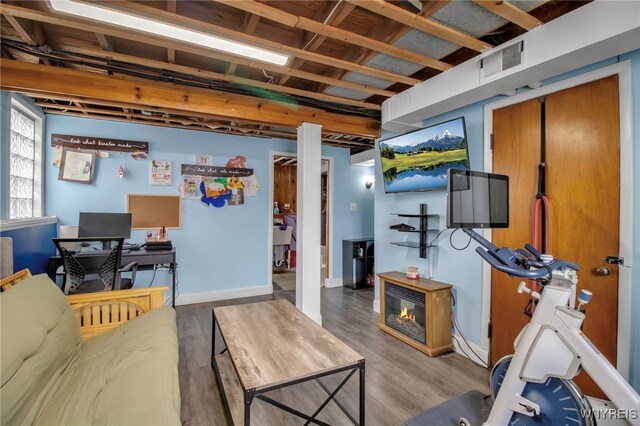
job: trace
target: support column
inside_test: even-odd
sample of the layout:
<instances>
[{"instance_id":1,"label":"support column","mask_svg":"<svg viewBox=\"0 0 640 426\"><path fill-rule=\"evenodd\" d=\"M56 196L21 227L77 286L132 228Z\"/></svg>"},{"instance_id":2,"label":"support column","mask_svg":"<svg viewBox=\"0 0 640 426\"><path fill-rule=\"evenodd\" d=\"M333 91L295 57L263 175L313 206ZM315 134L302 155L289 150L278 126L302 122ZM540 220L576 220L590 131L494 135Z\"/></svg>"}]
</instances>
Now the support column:
<instances>
[{"instance_id":1,"label":"support column","mask_svg":"<svg viewBox=\"0 0 640 426\"><path fill-rule=\"evenodd\" d=\"M297 172L297 240L296 291L296 307L318 323L322 324L320 305L321 301L321 201L321 132L322 126L316 124L304 123L297 129L297 151L298 155Z\"/></svg>"}]
</instances>

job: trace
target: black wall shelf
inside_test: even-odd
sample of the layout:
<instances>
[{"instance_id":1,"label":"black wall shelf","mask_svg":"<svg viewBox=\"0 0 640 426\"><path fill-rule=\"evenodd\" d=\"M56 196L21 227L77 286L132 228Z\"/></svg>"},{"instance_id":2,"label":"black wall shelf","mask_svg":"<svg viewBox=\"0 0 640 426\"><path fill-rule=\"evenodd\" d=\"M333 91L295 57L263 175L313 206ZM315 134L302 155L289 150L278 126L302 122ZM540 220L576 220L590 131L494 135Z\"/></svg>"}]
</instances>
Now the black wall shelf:
<instances>
[{"instance_id":1,"label":"black wall shelf","mask_svg":"<svg viewBox=\"0 0 640 426\"><path fill-rule=\"evenodd\" d=\"M435 245L429 245L427 237L429 232L437 232L440 230L436 228L428 228L429 219L439 218L439 215L435 214L427 214L427 204L420 204L420 211L418 214L402 213L392 213L392 215L409 218L419 218L419 228L410 230L406 229L394 229L399 232L412 233L417 233L419 236L419 241L410 241L390 242L394 245L419 249L419 254L420 258L427 259L427 249Z\"/></svg>"}]
</instances>

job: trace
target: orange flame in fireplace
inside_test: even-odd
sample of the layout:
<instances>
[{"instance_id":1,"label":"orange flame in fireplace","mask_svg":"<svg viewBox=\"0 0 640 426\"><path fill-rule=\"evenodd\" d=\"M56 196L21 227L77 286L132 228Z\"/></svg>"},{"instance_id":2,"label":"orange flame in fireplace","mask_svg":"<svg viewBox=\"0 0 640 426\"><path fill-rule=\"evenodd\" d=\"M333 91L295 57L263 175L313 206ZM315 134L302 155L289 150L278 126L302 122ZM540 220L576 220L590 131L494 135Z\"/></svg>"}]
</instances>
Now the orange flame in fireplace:
<instances>
[{"instance_id":1,"label":"orange flame in fireplace","mask_svg":"<svg viewBox=\"0 0 640 426\"><path fill-rule=\"evenodd\" d=\"M409 313L407 308L406 307L402 307L400 314L398 316L399 320L401 318L405 318L411 320L415 320L415 316L413 313Z\"/></svg>"}]
</instances>

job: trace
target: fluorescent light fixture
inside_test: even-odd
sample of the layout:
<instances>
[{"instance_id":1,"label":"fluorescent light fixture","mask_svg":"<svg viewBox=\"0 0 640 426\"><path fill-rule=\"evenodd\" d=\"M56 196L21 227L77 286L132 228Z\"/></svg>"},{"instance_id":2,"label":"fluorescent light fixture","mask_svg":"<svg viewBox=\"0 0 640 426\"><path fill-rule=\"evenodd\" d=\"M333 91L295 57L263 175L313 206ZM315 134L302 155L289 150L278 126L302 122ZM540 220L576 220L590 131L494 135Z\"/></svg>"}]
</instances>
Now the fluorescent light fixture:
<instances>
[{"instance_id":1,"label":"fluorescent light fixture","mask_svg":"<svg viewBox=\"0 0 640 426\"><path fill-rule=\"evenodd\" d=\"M251 59L283 66L288 62L290 56L241 43L164 23L118 11L85 3L69 0L48 0L53 11L74 15L82 18L94 20L176 40L217 50Z\"/></svg>"}]
</instances>

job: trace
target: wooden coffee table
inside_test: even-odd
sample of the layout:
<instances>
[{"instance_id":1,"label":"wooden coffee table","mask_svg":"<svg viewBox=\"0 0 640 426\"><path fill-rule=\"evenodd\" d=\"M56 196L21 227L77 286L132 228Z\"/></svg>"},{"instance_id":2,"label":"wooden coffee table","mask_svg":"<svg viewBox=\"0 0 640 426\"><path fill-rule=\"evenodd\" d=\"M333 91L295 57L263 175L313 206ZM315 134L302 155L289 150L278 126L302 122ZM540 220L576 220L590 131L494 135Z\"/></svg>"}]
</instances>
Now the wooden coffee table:
<instances>
[{"instance_id":1,"label":"wooden coffee table","mask_svg":"<svg viewBox=\"0 0 640 426\"><path fill-rule=\"evenodd\" d=\"M251 405L256 398L304 419L308 423L328 425L315 418L334 397L355 372L359 370L359 421L355 420L339 403L338 406L355 425L365 425L365 361L363 357L305 315L285 299L265 302L213 308L213 329L211 365L215 372L229 418L233 424L250 425ZM348 375L328 397L313 414L307 415L263 394L277 389L335 374L344 371L349 371ZM215 354L215 330L218 326L226 347L221 353Z\"/></svg>"}]
</instances>

